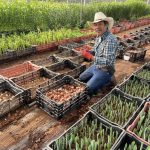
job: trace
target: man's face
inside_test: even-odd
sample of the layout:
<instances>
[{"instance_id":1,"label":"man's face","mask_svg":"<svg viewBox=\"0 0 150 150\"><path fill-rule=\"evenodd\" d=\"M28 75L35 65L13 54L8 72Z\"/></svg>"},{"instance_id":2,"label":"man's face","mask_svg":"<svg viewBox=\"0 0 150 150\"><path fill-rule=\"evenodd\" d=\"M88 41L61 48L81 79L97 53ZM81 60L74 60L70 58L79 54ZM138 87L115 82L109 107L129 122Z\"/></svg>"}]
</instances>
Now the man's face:
<instances>
[{"instance_id":1,"label":"man's face","mask_svg":"<svg viewBox=\"0 0 150 150\"><path fill-rule=\"evenodd\" d=\"M93 24L93 28L97 34L101 36L106 30L106 26L104 22L105 21L101 21Z\"/></svg>"}]
</instances>

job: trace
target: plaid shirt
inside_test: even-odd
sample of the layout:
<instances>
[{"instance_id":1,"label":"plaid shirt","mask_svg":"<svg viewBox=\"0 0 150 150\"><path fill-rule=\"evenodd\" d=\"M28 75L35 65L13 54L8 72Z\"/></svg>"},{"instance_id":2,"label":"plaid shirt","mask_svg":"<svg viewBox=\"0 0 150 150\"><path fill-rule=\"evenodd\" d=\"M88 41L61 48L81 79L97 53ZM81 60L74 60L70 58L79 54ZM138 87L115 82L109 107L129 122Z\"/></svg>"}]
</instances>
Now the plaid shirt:
<instances>
[{"instance_id":1,"label":"plaid shirt","mask_svg":"<svg viewBox=\"0 0 150 150\"><path fill-rule=\"evenodd\" d=\"M101 37L97 37L95 43L94 47L93 48L94 53L95 51L94 64L95 64L97 68L109 67L113 67L114 69L114 65L117 51L118 46L118 42L116 37L111 33L107 30Z\"/></svg>"}]
</instances>

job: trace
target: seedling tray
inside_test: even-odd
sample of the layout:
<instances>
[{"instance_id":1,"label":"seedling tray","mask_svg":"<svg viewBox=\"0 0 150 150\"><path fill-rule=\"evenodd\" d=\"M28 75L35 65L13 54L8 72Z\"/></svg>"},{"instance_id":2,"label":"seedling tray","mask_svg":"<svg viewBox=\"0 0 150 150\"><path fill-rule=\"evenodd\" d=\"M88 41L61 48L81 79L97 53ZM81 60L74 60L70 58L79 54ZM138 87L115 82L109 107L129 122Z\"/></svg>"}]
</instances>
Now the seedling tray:
<instances>
[{"instance_id":1,"label":"seedling tray","mask_svg":"<svg viewBox=\"0 0 150 150\"><path fill-rule=\"evenodd\" d=\"M148 82L150 82L150 64L144 64L143 66L134 73L134 75L141 79L143 79L147 81Z\"/></svg>"},{"instance_id":2,"label":"seedling tray","mask_svg":"<svg viewBox=\"0 0 150 150\"><path fill-rule=\"evenodd\" d=\"M49 66L55 63L59 62L59 59L54 56L50 56L43 59L34 60L30 61L34 64L37 64L35 65L46 67L44 66Z\"/></svg>"},{"instance_id":3,"label":"seedling tray","mask_svg":"<svg viewBox=\"0 0 150 150\"><path fill-rule=\"evenodd\" d=\"M34 99L36 96L36 89L40 87L45 86L50 83L49 79L51 79L57 75L57 74L54 73L49 71L48 70L44 68L40 68L39 70L35 71L32 72L18 77L12 78L11 77L11 81L12 81L16 84L22 89L26 90L29 96L29 97L26 102L26 103L30 103L32 99ZM56 78L56 79L60 79L58 78L60 77Z\"/></svg>"},{"instance_id":4,"label":"seedling tray","mask_svg":"<svg viewBox=\"0 0 150 150\"><path fill-rule=\"evenodd\" d=\"M103 129L105 133L105 138L107 138L109 134L113 132L115 137L116 135L118 138L114 141L112 142L110 148L113 144L117 143L118 139L121 138L124 133L125 132L121 129L117 127L112 125L105 121L101 118L97 117L94 113L90 112L87 113L87 114L72 126L64 133L59 137L55 140L51 142L47 146L47 148L49 148L53 150L58 150L57 145L58 144L60 140L60 144L63 144L63 140L62 142L61 140L69 139L66 141L70 141L71 138L69 137L75 135L76 137L79 132L79 128L84 131L84 128L87 126L91 127L91 123L92 121L96 123L97 125L97 129L98 131L93 134L95 134L95 138L89 138L91 139L89 143L90 145L93 141L97 141L101 142L101 139L97 140L96 140L98 132L100 129L100 125L102 130ZM81 139L84 138L81 134L81 137L79 137L79 143L77 142L74 144L78 143L80 148L81 146ZM105 146L101 143L98 145L103 146ZM62 149L65 150L67 150L63 147ZM88 138L89 137L85 135L85 137L86 137ZM72 148L70 149L74 149L74 148L70 147ZM74 147L76 146L71 145Z\"/></svg>"},{"instance_id":5,"label":"seedling tray","mask_svg":"<svg viewBox=\"0 0 150 150\"><path fill-rule=\"evenodd\" d=\"M54 117L58 119L60 119L65 113L81 103L85 101L87 101L87 97L85 88L86 88L85 84L82 83L76 80L69 76L66 76L61 79L57 81L52 84L50 84L47 86L42 87L37 90L36 99L38 105L49 114ZM75 85L79 86L83 86L83 91L77 93L70 98L63 102L57 102L53 99L51 99L48 97L47 97L45 93L51 90L60 88L61 87L66 84Z\"/></svg>"},{"instance_id":6,"label":"seedling tray","mask_svg":"<svg viewBox=\"0 0 150 150\"><path fill-rule=\"evenodd\" d=\"M62 52L57 54L56 53L56 57L58 57L62 59L71 59L77 56L79 56L79 54L75 51L69 48L63 47L62 46L58 48L62 49ZM66 49L68 50L65 50Z\"/></svg>"},{"instance_id":7,"label":"seedling tray","mask_svg":"<svg viewBox=\"0 0 150 150\"><path fill-rule=\"evenodd\" d=\"M143 138L139 136L135 133L132 131L137 127L139 120L140 122L140 116L141 118L140 114L144 112L147 114L150 108L150 102L146 102L143 109L142 109L140 113L133 122L127 129L127 131L138 139L142 142L145 143L145 144L150 146L150 142L147 141ZM145 134L150 136L149 131L150 131L149 126L149 125L144 128L145 130L147 127L147 132ZM143 121L145 121L146 117L147 117L149 116L145 116Z\"/></svg>"},{"instance_id":8,"label":"seedling tray","mask_svg":"<svg viewBox=\"0 0 150 150\"><path fill-rule=\"evenodd\" d=\"M137 77L133 75L132 74L129 78L119 85L116 87L118 88L122 91L131 96L132 97L136 97L138 98L146 101L149 100L150 96L150 91L149 93L150 87L150 83L145 80L141 79L140 79ZM127 89L125 88L128 84L130 88L130 92L129 89L127 93L126 91ZM147 89L147 93L144 92L146 91L142 92L141 91L142 90L144 89L145 91L146 89L145 87L149 88ZM141 92L142 96L139 95L140 92ZM132 94L131 92L133 91L134 93ZM137 83L135 86L135 82Z\"/></svg>"},{"instance_id":9,"label":"seedling tray","mask_svg":"<svg viewBox=\"0 0 150 150\"><path fill-rule=\"evenodd\" d=\"M136 148L135 149L140 150L149 150L147 145L146 145L140 141L135 137L127 133L124 133L124 134L119 140L117 144L113 146L112 150L130 150L126 147L127 145L129 149L129 145L131 145L130 149L134 150L134 147L133 145L136 145ZM133 144L134 143L136 144Z\"/></svg>"},{"instance_id":10,"label":"seedling tray","mask_svg":"<svg viewBox=\"0 0 150 150\"><path fill-rule=\"evenodd\" d=\"M91 111L92 111L105 120L112 124L120 127L121 128L125 128L134 120L136 116L139 112L144 104L144 100L143 102L142 100L138 98L134 98L128 95L117 89L114 89L103 98L99 100L97 103L90 107ZM110 102L112 102L115 100L112 97L113 95L115 99L116 97L116 103L118 100L118 103L121 102L123 103L126 102L128 103L128 107L130 108L125 108L127 109L131 109L130 105L129 107L129 103L132 104L136 104L137 106L136 110L134 110L131 112L130 113L132 114L128 114L128 118L126 120L122 125L117 123L117 121L112 121L108 119L110 117L107 117L102 114L104 112L98 112L101 110L105 111L103 110L107 109L106 107L106 103L110 106ZM121 108L118 107L122 107L120 106L115 107L116 106L116 105L114 106L115 108L114 109L110 109L109 115L110 114L112 114L113 117L116 113L116 116L117 118L119 118L118 116L122 115L119 112L123 110L120 110L117 114L116 111L117 110ZM123 114L122 118L126 117L125 116L125 114ZM122 106L125 105L126 104L122 104ZM106 102L110 101L109 103ZM124 110L124 111L125 112L127 110Z\"/></svg>"},{"instance_id":11,"label":"seedling tray","mask_svg":"<svg viewBox=\"0 0 150 150\"><path fill-rule=\"evenodd\" d=\"M64 61L57 63L54 64L50 66L45 67L47 68L47 69L58 74L69 75L75 78L78 78L80 74L84 71L85 71L86 67L87 66L83 65L82 66L78 64L73 63L71 60L64 60Z\"/></svg>"}]
</instances>

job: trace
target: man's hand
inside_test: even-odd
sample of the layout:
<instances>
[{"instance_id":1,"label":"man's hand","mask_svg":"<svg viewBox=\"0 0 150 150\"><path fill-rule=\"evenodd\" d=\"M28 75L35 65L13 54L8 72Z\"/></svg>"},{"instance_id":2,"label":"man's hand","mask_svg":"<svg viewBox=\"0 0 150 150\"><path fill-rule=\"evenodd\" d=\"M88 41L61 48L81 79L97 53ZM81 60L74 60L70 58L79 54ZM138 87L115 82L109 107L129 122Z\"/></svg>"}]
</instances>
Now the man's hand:
<instances>
[{"instance_id":1,"label":"man's hand","mask_svg":"<svg viewBox=\"0 0 150 150\"><path fill-rule=\"evenodd\" d=\"M83 50L82 52L81 50L81 55L88 60L92 61L93 60L93 56L89 51L85 50Z\"/></svg>"}]
</instances>

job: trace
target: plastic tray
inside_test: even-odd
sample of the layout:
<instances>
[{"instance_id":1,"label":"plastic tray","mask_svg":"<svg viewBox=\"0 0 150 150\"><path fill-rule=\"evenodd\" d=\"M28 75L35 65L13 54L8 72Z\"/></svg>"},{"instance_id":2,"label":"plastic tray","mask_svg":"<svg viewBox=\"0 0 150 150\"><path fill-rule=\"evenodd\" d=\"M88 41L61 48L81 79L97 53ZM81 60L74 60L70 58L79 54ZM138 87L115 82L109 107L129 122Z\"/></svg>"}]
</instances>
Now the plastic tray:
<instances>
[{"instance_id":1,"label":"plastic tray","mask_svg":"<svg viewBox=\"0 0 150 150\"><path fill-rule=\"evenodd\" d=\"M73 108L77 105L87 100L86 88L85 84L82 83L76 80L69 76L66 76L61 79L55 82L54 83L44 87L40 88L37 90L36 99L38 105L49 114L54 117L58 119L60 119L65 113ZM75 95L64 102L59 104L60 103L55 102L55 100L48 98L44 93L52 89L56 89L64 85L65 84L82 85L84 88L83 92L80 92Z\"/></svg>"},{"instance_id":2,"label":"plastic tray","mask_svg":"<svg viewBox=\"0 0 150 150\"><path fill-rule=\"evenodd\" d=\"M45 149L46 150L46 148L49 148L53 150L57 150L55 141L56 141L56 140L61 138L67 134L73 133L72 132L73 128L77 126L80 126L81 125L80 122L85 119L87 118L88 121L93 121L91 120L97 119L98 123L102 123L102 127L105 131L107 127L107 132L110 132L110 127L112 127L113 131L118 131L119 135L118 139L116 140L114 144L114 146L116 142L117 143L119 138L121 138L123 136L124 132L125 131L117 127L112 125L105 121L101 118L97 117L94 113L90 112L87 112L84 116L83 118L82 118L78 121L66 131L59 137L57 139L49 143Z\"/></svg>"},{"instance_id":3,"label":"plastic tray","mask_svg":"<svg viewBox=\"0 0 150 150\"><path fill-rule=\"evenodd\" d=\"M51 79L56 76L58 75L54 73L49 71L48 70L44 68L40 68L39 70L35 71L32 72L24 75L13 78L11 78L11 82L12 81L16 84L22 89L26 90L28 94L29 95L27 100L26 103L30 103L32 98L33 100L36 96L36 89L40 87L45 86L49 84L49 82L52 82L51 80L49 81L49 79ZM42 82L43 83L40 83L35 86L26 88L22 86L25 84L33 81L37 78L39 77L43 77L47 78L47 80ZM60 78L62 77L61 75ZM58 78L59 80L59 77Z\"/></svg>"},{"instance_id":4,"label":"plastic tray","mask_svg":"<svg viewBox=\"0 0 150 150\"><path fill-rule=\"evenodd\" d=\"M150 146L150 142L147 141L135 134L133 131L137 124L140 118L140 115L138 115L131 125L127 128L127 131L141 141L141 142L145 143L145 144ZM144 107L140 113L144 111L145 112L147 112L148 109L150 109L150 102L146 102L144 106Z\"/></svg>"},{"instance_id":5,"label":"plastic tray","mask_svg":"<svg viewBox=\"0 0 150 150\"><path fill-rule=\"evenodd\" d=\"M142 100L138 98L134 98L128 95L117 89L113 89L110 93L107 94L104 98L100 99L97 103L90 107L91 111L92 111L105 120L109 122L114 125L121 127L119 128L123 128L125 129L135 118L141 109L143 105L144 107L144 101L142 101ZM130 114L130 116L124 125L122 126L116 123L111 121L97 112L97 109L100 109L102 104L106 102L107 102L108 99L107 98L111 95L120 96L120 97L122 101L131 102L129 103L137 102L138 107L137 107L136 111L133 112L131 116Z\"/></svg>"},{"instance_id":6,"label":"plastic tray","mask_svg":"<svg viewBox=\"0 0 150 150\"><path fill-rule=\"evenodd\" d=\"M24 74L40 69L38 68L42 68L38 66L33 64L29 61L27 61L27 62L13 66L5 69L0 69L0 75L1 75L8 78L19 76L23 74Z\"/></svg>"},{"instance_id":7,"label":"plastic tray","mask_svg":"<svg viewBox=\"0 0 150 150\"><path fill-rule=\"evenodd\" d=\"M10 98L3 100L0 101L0 117L1 117L9 112L14 110L19 107L23 104L24 104L25 100L27 97L27 95L25 91L20 89L17 87L16 87L13 85L7 80L1 78L0 81L0 91L7 91L11 93L12 93L13 96Z\"/></svg>"}]
</instances>

